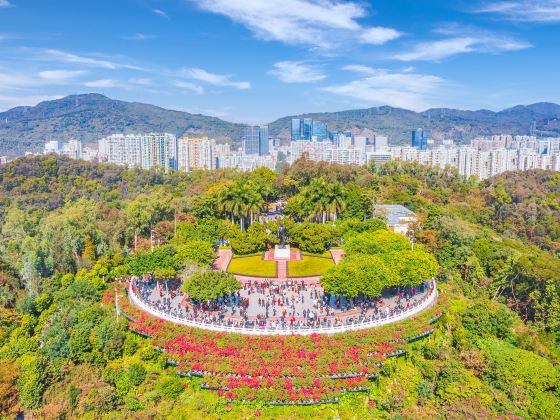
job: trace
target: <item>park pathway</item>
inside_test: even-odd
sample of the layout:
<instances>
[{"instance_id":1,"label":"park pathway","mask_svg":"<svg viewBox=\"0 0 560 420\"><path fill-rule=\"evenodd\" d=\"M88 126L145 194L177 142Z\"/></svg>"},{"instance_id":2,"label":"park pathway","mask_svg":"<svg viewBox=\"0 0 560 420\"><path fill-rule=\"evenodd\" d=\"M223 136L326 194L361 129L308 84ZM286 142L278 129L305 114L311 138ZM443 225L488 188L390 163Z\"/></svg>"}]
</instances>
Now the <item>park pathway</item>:
<instances>
[{"instance_id":1,"label":"park pathway","mask_svg":"<svg viewBox=\"0 0 560 420\"><path fill-rule=\"evenodd\" d=\"M213 268L216 270L227 271L227 269L232 258L233 254L231 250L227 249L219 249L218 252L218 257L213 264Z\"/></svg>"},{"instance_id":2,"label":"park pathway","mask_svg":"<svg viewBox=\"0 0 560 420\"><path fill-rule=\"evenodd\" d=\"M286 260L278 260L277 263L277 278L280 280L286 280L288 277L288 261Z\"/></svg>"},{"instance_id":3,"label":"park pathway","mask_svg":"<svg viewBox=\"0 0 560 420\"><path fill-rule=\"evenodd\" d=\"M344 251L341 249L331 249L330 252L335 264L338 264L344 255Z\"/></svg>"}]
</instances>

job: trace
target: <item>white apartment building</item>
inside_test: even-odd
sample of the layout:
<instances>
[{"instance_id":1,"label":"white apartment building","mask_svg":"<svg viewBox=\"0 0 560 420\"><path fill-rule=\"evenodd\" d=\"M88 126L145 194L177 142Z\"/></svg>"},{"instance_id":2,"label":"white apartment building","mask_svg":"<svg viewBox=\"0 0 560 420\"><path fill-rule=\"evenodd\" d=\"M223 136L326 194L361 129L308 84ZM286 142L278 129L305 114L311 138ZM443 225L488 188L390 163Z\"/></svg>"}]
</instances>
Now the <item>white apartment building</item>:
<instances>
[{"instance_id":1,"label":"white apartment building","mask_svg":"<svg viewBox=\"0 0 560 420\"><path fill-rule=\"evenodd\" d=\"M291 147L290 160L292 163L304 155L310 160L317 161L323 161L342 164L364 164L366 155L365 150L361 148L357 148L350 144L344 144L344 147L328 142L304 141L291 141ZM348 137L343 137L347 139Z\"/></svg>"},{"instance_id":2,"label":"white apartment building","mask_svg":"<svg viewBox=\"0 0 560 420\"><path fill-rule=\"evenodd\" d=\"M133 135L115 134L104 138L99 141L99 152L98 156L99 160L120 165L132 167L136 166L145 169L150 169L156 167L162 168L166 170L177 168L177 141L174 135L167 133L150 133L152 134Z\"/></svg>"},{"instance_id":3,"label":"white apartment building","mask_svg":"<svg viewBox=\"0 0 560 420\"><path fill-rule=\"evenodd\" d=\"M166 171L170 169L177 169L177 140L174 135L167 133L161 134L150 134L142 136L141 145L142 148L141 155L142 168L148 170L157 167L166 169Z\"/></svg>"},{"instance_id":4,"label":"white apartment building","mask_svg":"<svg viewBox=\"0 0 560 420\"><path fill-rule=\"evenodd\" d=\"M130 167L141 166L142 162L141 155L142 151L141 142L141 136L137 135L131 135L115 134L99 140L99 160L107 162Z\"/></svg>"},{"instance_id":5,"label":"white apartment building","mask_svg":"<svg viewBox=\"0 0 560 420\"><path fill-rule=\"evenodd\" d=\"M59 141L53 140L45 143L44 150L43 154L56 153L54 154L59 154L61 150Z\"/></svg>"},{"instance_id":6,"label":"white apartment building","mask_svg":"<svg viewBox=\"0 0 560 420\"><path fill-rule=\"evenodd\" d=\"M232 150L229 144L216 145L217 161L217 167L221 169L229 168L238 169L244 171L251 171L260 167L266 167L272 170L276 169L277 161L277 153L262 156L256 155L245 155L241 149L236 150Z\"/></svg>"}]
</instances>

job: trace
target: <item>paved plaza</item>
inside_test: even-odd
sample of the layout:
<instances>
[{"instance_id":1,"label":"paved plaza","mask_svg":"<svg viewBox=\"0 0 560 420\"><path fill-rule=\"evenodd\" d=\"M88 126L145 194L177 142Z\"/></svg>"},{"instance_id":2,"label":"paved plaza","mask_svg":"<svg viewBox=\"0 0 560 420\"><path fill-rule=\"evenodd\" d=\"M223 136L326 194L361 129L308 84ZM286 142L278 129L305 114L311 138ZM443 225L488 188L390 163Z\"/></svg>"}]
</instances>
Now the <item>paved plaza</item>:
<instances>
[{"instance_id":1,"label":"paved plaza","mask_svg":"<svg viewBox=\"0 0 560 420\"><path fill-rule=\"evenodd\" d=\"M387 290L382 297L373 299L347 299L326 295L319 284L308 284L300 280L276 281L247 281L238 293L230 297L205 304L194 304L181 292L179 282L171 282L167 285L152 280L145 282L138 282L136 290L144 302L149 305L172 315L200 321L219 322L247 325L285 325L296 326L339 325L391 314L396 311L404 311L427 295L428 288L423 285L401 291L395 290Z\"/></svg>"}]
</instances>

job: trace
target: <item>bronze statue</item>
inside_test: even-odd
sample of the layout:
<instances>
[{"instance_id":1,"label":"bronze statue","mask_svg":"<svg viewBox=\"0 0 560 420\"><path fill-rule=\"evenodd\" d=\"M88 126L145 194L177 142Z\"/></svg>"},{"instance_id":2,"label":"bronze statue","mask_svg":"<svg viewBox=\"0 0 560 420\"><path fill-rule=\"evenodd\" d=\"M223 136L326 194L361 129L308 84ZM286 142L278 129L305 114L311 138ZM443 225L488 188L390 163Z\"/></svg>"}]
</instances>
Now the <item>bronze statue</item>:
<instances>
[{"instance_id":1,"label":"bronze statue","mask_svg":"<svg viewBox=\"0 0 560 420\"><path fill-rule=\"evenodd\" d=\"M278 229L277 235L280 242L280 246L281 248L285 248L286 244L287 232L287 230L283 224L284 223L280 223Z\"/></svg>"}]
</instances>

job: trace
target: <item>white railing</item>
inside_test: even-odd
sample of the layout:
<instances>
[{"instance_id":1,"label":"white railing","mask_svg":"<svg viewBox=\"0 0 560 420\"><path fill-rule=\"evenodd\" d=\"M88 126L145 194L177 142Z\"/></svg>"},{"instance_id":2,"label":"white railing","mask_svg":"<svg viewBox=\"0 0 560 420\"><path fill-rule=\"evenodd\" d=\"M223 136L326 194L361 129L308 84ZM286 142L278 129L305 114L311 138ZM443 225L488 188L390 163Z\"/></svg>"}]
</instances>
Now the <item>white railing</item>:
<instances>
[{"instance_id":1,"label":"white railing","mask_svg":"<svg viewBox=\"0 0 560 420\"><path fill-rule=\"evenodd\" d=\"M433 280L427 296L423 299L412 304L410 308L395 314L386 316L378 319L337 326L299 327L282 327L280 326L276 328L267 326L241 327L230 326L213 323L209 323L185 319L165 313L144 303L134 292L132 287L133 281L129 286L129 297L131 302L140 309L156 317L178 324L211 331L236 333L250 335L310 335L314 333L321 334L333 334L342 332L362 330L398 322L415 315L425 310L431 306L436 302L438 294L436 281Z\"/></svg>"}]
</instances>

